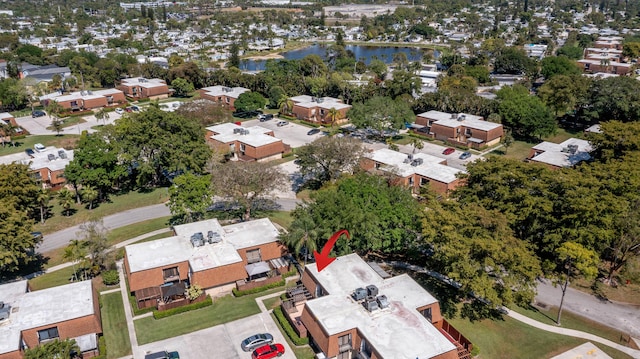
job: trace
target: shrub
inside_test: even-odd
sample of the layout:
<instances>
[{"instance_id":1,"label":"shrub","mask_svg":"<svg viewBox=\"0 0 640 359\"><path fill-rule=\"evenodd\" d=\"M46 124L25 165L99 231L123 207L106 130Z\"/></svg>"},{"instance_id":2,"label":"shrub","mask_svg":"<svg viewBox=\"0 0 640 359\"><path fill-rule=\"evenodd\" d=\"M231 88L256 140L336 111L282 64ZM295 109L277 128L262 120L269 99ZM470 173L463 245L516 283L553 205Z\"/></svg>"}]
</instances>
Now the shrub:
<instances>
[{"instance_id":1,"label":"shrub","mask_svg":"<svg viewBox=\"0 0 640 359\"><path fill-rule=\"evenodd\" d=\"M234 287L232 291L235 297L239 297L243 296L257 293L268 290L269 289L280 287L285 285L285 281L283 278L282 280L277 282L247 290L236 290L238 289Z\"/></svg>"},{"instance_id":2,"label":"shrub","mask_svg":"<svg viewBox=\"0 0 640 359\"><path fill-rule=\"evenodd\" d=\"M204 301L190 304L183 306L163 311L154 311L153 314L154 319L159 319L164 318L178 314L210 306L214 303L211 297L207 295L207 297Z\"/></svg>"},{"instance_id":3,"label":"shrub","mask_svg":"<svg viewBox=\"0 0 640 359\"><path fill-rule=\"evenodd\" d=\"M203 290L201 286L197 284L192 284L187 290L187 298L191 300L194 300L201 296L203 292Z\"/></svg>"},{"instance_id":4,"label":"shrub","mask_svg":"<svg viewBox=\"0 0 640 359\"><path fill-rule=\"evenodd\" d=\"M474 344L473 346L470 354L474 357L478 356L480 352L480 350L478 346Z\"/></svg>"},{"instance_id":5,"label":"shrub","mask_svg":"<svg viewBox=\"0 0 640 359\"><path fill-rule=\"evenodd\" d=\"M101 335L98 340L98 345L99 353L101 353L97 356L93 358L97 359L106 359L107 357L107 349L105 339L103 335Z\"/></svg>"},{"instance_id":6,"label":"shrub","mask_svg":"<svg viewBox=\"0 0 640 359\"><path fill-rule=\"evenodd\" d=\"M296 269L295 268L291 270L290 271L283 274L282 275L283 278L285 278L297 275L298 273Z\"/></svg>"},{"instance_id":7,"label":"shrub","mask_svg":"<svg viewBox=\"0 0 640 359\"><path fill-rule=\"evenodd\" d=\"M102 273L102 279L104 284L108 286L115 285L119 283L119 275L117 270L107 270Z\"/></svg>"},{"instance_id":8,"label":"shrub","mask_svg":"<svg viewBox=\"0 0 640 359\"><path fill-rule=\"evenodd\" d=\"M284 315L281 307L278 307L273 310L273 312L276 318L280 325L287 335L296 346L307 345L309 341L308 337L300 338L296 332L288 321Z\"/></svg>"}]
</instances>

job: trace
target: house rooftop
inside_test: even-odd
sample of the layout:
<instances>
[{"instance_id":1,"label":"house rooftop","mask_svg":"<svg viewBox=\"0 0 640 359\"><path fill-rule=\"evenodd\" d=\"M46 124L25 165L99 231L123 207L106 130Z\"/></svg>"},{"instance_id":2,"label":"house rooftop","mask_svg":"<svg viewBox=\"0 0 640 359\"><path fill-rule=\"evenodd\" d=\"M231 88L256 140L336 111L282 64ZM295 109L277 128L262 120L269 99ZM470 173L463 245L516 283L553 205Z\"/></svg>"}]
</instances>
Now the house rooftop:
<instances>
[{"instance_id":1,"label":"house rooftop","mask_svg":"<svg viewBox=\"0 0 640 359\"><path fill-rule=\"evenodd\" d=\"M591 145L588 141L581 139L571 138L559 144L545 141L531 148L539 154L533 156L530 160L536 162L544 163L558 167L571 167L582 161L589 160L591 159L589 152L593 151ZM576 146L576 150L572 152L569 146Z\"/></svg>"},{"instance_id":2,"label":"house rooftop","mask_svg":"<svg viewBox=\"0 0 640 359\"><path fill-rule=\"evenodd\" d=\"M94 314L93 291L91 280L84 281L32 292L27 292L27 281L16 282L0 286L0 300L11 305L11 312L9 318L0 322L0 354L19 350L20 346L21 331L92 315Z\"/></svg>"},{"instance_id":3,"label":"house rooftop","mask_svg":"<svg viewBox=\"0 0 640 359\"><path fill-rule=\"evenodd\" d=\"M175 236L126 246L126 251L130 272L136 272L181 262L188 261L193 271L201 271L243 261L237 250L277 241L279 232L269 219L265 218L221 227L217 219L214 219L174 226ZM218 243L207 243L195 248L190 241L192 235L201 232L206 240L209 231L216 232L220 235L221 239Z\"/></svg>"},{"instance_id":4,"label":"house rooftop","mask_svg":"<svg viewBox=\"0 0 640 359\"><path fill-rule=\"evenodd\" d=\"M420 117L436 120L436 124L448 127L455 128L462 126L469 128L485 131L489 131L501 127L501 124L486 121L480 116L462 113L458 114L452 114L433 110L416 115Z\"/></svg>"},{"instance_id":5,"label":"house rooftop","mask_svg":"<svg viewBox=\"0 0 640 359\"><path fill-rule=\"evenodd\" d=\"M396 151L383 148L366 155L371 159L387 166L386 170L390 171L402 177L406 177L417 174L427 178L433 179L443 183L450 183L456 180L459 173L464 173L464 171L443 164L446 160L438 157L423 153L411 154L413 160L418 159L422 159L422 163L415 166L408 160L409 155Z\"/></svg>"},{"instance_id":6,"label":"house rooftop","mask_svg":"<svg viewBox=\"0 0 640 359\"><path fill-rule=\"evenodd\" d=\"M34 152L33 157L21 161L25 164L29 164L31 170L38 170L43 168L47 168L52 171L62 170L74 159L74 151L51 146L40 152ZM60 151L64 152L67 158L60 158ZM49 155L53 155L54 159L49 161Z\"/></svg>"},{"instance_id":7,"label":"house rooftop","mask_svg":"<svg viewBox=\"0 0 640 359\"><path fill-rule=\"evenodd\" d=\"M250 90L246 88L240 87L233 87L219 86L215 86L207 87L200 89L205 91L207 95L214 96L225 96L237 99L239 95L246 92L250 92Z\"/></svg>"},{"instance_id":8,"label":"house rooftop","mask_svg":"<svg viewBox=\"0 0 640 359\"><path fill-rule=\"evenodd\" d=\"M296 104L294 105L307 108L319 107L325 109L329 109L334 108L337 110L339 110L352 107L349 105L345 104L339 99L331 97L314 97L307 95L300 95L289 98Z\"/></svg>"},{"instance_id":9,"label":"house rooftop","mask_svg":"<svg viewBox=\"0 0 640 359\"><path fill-rule=\"evenodd\" d=\"M166 82L164 80L155 78L154 79L138 78L127 78L121 80L121 84L127 86L138 86L146 88L152 88L157 87L166 86Z\"/></svg>"},{"instance_id":10,"label":"house rooftop","mask_svg":"<svg viewBox=\"0 0 640 359\"><path fill-rule=\"evenodd\" d=\"M235 141L241 142L253 147L258 147L277 142L281 142L281 139L265 134L273 131L259 126L254 126L246 128L233 123L224 123L218 125L207 127L207 130L217 133L210 138L223 143L229 143Z\"/></svg>"},{"instance_id":11,"label":"house rooftop","mask_svg":"<svg viewBox=\"0 0 640 359\"><path fill-rule=\"evenodd\" d=\"M328 335L333 335L357 328L382 358L431 358L450 351L456 348L434 325L419 313L418 309L438 302L434 297L406 274L384 279L355 253L339 257L319 273L315 263L307 265L304 270L329 294L306 302L306 306L318 323ZM359 303L352 299L351 294L357 288L364 288L369 285L376 285L380 295L387 296L390 306L370 312Z\"/></svg>"},{"instance_id":12,"label":"house rooftop","mask_svg":"<svg viewBox=\"0 0 640 359\"><path fill-rule=\"evenodd\" d=\"M9 119L14 118L14 116L7 112L3 112L1 113L0 114L0 119L4 120L5 119Z\"/></svg>"}]
</instances>

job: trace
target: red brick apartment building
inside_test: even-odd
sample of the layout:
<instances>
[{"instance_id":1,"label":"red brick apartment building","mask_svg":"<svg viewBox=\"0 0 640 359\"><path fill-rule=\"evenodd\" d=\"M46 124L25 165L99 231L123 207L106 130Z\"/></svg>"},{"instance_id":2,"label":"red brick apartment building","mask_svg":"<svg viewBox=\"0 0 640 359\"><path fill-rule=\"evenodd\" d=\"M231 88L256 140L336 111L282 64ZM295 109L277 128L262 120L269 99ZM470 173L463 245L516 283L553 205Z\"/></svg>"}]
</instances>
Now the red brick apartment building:
<instances>
[{"instance_id":1,"label":"red brick apartment building","mask_svg":"<svg viewBox=\"0 0 640 359\"><path fill-rule=\"evenodd\" d=\"M168 98L170 91L165 81L160 79L132 78L122 80L120 85L116 87L123 92L126 96L135 99L133 100L146 99L159 99Z\"/></svg>"},{"instance_id":2,"label":"red brick apartment building","mask_svg":"<svg viewBox=\"0 0 640 359\"><path fill-rule=\"evenodd\" d=\"M572 167L583 161L587 161L591 159L590 153L593 149L589 141L575 138L570 138L559 144L545 141L536 145L531 149L527 160L533 162L541 163L546 165L553 169Z\"/></svg>"},{"instance_id":3,"label":"red brick apartment building","mask_svg":"<svg viewBox=\"0 0 640 359\"><path fill-rule=\"evenodd\" d=\"M204 88L198 90L201 98L205 99L210 100L223 105L233 111L235 111L234 103L237 99L242 93L248 92L251 90L241 87L227 87L218 85Z\"/></svg>"},{"instance_id":4,"label":"red brick apartment building","mask_svg":"<svg viewBox=\"0 0 640 359\"><path fill-rule=\"evenodd\" d=\"M211 293L229 292L232 288L244 289L280 280L280 275L287 270L288 263L282 257L287 254L287 248L278 241L279 232L270 220L266 218L223 226L215 219L174 226L175 236L137 244L133 244L125 247L124 263L130 291L135 294L139 308L179 303L185 300L182 295L185 287L196 283ZM166 294L171 292L179 294L175 295Z\"/></svg>"},{"instance_id":5,"label":"red brick apartment building","mask_svg":"<svg viewBox=\"0 0 640 359\"><path fill-rule=\"evenodd\" d=\"M23 358L25 350L55 339L63 340L68 339L74 339L80 348L83 358L90 358L98 355L98 337L102 332L98 295L89 280L32 292L29 291L27 280L0 285L0 359L18 359Z\"/></svg>"},{"instance_id":6,"label":"red brick apartment building","mask_svg":"<svg viewBox=\"0 0 640 359\"><path fill-rule=\"evenodd\" d=\"M216 149L222 152L229 152L240 161L268 161L282 158L282 155L289 150L289 146L283 143L281 139L276 138L273 131L259 126L255 126L247 128L241 126L233 123L225 123L212 126L206 128L206 140Z\"/></svg>"},{"instance_id":7,"label":"red brick apartment building","mask_svg":"<svg viewBox=\"0 0 640 359\"><path fill-rule=\"evenodd\" d=\"M431 110L417 115L414 127L421 134L456 145L465 146L477 149L498 144L504 134L503 126L501 124L484 121L482 117L463 113L459 114L453 114Z\"/></svg>"},{"instance_id":8,"label":"red brick apartment building","mask_svg":"<svg viewBox=\"0 0 640 359\"><path fill-rule=\"evenodd\" d=\"M64 95L59 93L59 92L40 97L40 101L43 106L47 106L52 101L59 103L63 109L67 110L76 111L90 110L98 108L121 104L127 102L124 94L121 90L115 89L103 89L105 90L81 91L74 92Z\"/></svg>"},{"instance_id":9,"label":"red brick apartment building","mask_svg":"<svg viewBox=\"0 0 640 359\"><path fill-rule=\"evenodd\" d=\"M463 184L458 175L465 172L448 166L446 159L439 158L434 156L422 153L412 154L407 154L387 149L380 149L366 154L360 166L365 170L374 172L381 171L395 175L397 178L397 184L411 188L414 193L419 193L421 187L427 186L437 193L445 195L459 186Z\"/></svg>"},{"instance_id":10,"label":"red brick apartment building","mask_svg":"<svg viewBox=\"0 0 640 359\"><path fill-rule=\"evenodd\" d=\"M74 150L67 150L51 146L40 152L36 151L29 159L23 160L23 164L28 164L36 179L46 188L59 189L66 183L66 179L64 175L65 168L74 157Z\"/></svg>"},{"instance_id":11,"label":"red brick apartment building","mask_svg":"<svg viewBox=\"0 0 640 359\"><path fill-rule=\"evenodd\" d=\"M341 123L347 120L346 114L352 106L343 103L343 101L339 99L330 97L314 97L306 95L301 95L299 96L291 97L290 99L293 103L292 113L296 116L297 119L314 123L327 124L331 124L331 112L334 108L337 112L337 119L336 123Z\"/></svg>"},{"instance_id":12,"label":"red brick apartment building","mask_svg":"<svg viewBox=\"0 0 640 359\"><path fill-rule=\"evenodd\" d=\"M339 257L319 273L315 263L306 266L302 279L303 289L312 299L303 300L303 306L283 306L288 317L296 327L303 326L311 342L315 344L327 358L337 358L341 359L360 358L380 359L413 358L453 359L470 358L471 343L442 318L438 301L428 292L406 274L393 277L378 268L374 269L355 253Z\"/></svg>"},{"instance_id":13,"label":"red brick apartment building","mask_svg":"<svg viewBox=\"0 0 640 359\"><path fill-rule=\"evenodd\" d=\"M627 75L632 69L634 64L622 62L623 37L611 36L613 37L599 37L594 43L592 48L585 49L584 54L584 59L578 60L578 65L582 68L585 73L605 73L619 75Z\"/></svg>"},{"instance_id":14,"label":"red brick apartment building","mask_svg":"<svg viewBox=\"0 0 640 359\"><path fill-rule=\"evenodd\" d=\"M20 128L19 128L15 119L14 116L9 113L5 112L1 113L0 114L0 123L4 124L5 125L10 125L12 126L21 132L24 131ZM5 136L7 135L1 128L0 130L0 142L11 142L11 137L9 136Z\"/></svg>"}]
</instances>

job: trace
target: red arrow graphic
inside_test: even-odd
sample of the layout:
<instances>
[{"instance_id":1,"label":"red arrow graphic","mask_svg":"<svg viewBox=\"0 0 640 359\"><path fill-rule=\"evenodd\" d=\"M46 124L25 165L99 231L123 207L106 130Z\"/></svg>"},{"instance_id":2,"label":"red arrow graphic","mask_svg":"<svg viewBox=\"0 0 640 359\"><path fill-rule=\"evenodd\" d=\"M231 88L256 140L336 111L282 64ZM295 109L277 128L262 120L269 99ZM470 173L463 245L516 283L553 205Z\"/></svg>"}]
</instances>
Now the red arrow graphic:
<instances>
[{"instance_id":1,"label":"red arrow graphic","mask_svg":"<svg viewBox=\"0 0 640 359\"><path fill-rule=\"evenodd\" d=\"M338 231L331 236L328 241L324 246L321 253L314 251L314 257L316 261L318 273L325 268L337 258L329 257L331 250L340 236L344 233L350 240L350 235L348 231L344 229Z\"/></svg>"}]
</instances>

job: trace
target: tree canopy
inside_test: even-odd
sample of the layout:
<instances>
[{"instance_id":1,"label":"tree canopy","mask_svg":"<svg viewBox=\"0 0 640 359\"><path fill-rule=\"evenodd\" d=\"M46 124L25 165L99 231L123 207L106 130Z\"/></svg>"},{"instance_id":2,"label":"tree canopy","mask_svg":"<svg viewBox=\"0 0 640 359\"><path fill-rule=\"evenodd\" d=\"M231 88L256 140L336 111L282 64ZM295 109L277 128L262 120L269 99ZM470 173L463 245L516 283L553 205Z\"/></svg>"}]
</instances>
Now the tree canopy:
<instances>
[{"instance_id":1,"label":"tree canopy","mask_svg":"<svg viewBox=\"0 0 640 359\"><path fill-rule=\"evenodd\" d=\"M526 88L520 85L516 85L511 87L505 87L498 91L498 112L502 118L503 124L512 129L514 136L522 138L541 138L555 132L556 128L556 123L551 112L538 97L531 96Z\"/></svg>"},{"instance_id":2,"label":"tree canopy","mask_svg":"<svg viewBox=\"0 0 640 359\"><path fill-rule=\"evenodd\" d=\"M364 103L354 103L352 108L347 114L353 124L360 128L371 128L381 131L389 129L400 129L407 122L413 122L415 116L406 102L400 99L394 100L388 97L378 97L371 98Z\"/></svg>"},{"instance_id":3,"label":"tree canopy","mask_svg":"<svg viewBox=\"0 0 640 359\"><path fill-rule=\"evenodd\" d=\"M330 137L326 136L319 139L298 149L296 162L300 168L300 172L307 183L314 188L318 188L325 183L336 179L345 173L352 173L358 168L361 158L364 153L364 148L361 142L348 138Z\"/></svg>"},{"instance_id":4,"label":"tree canopy","mask_svg":"<svg viewBox=\"0 0 640 359\"><path fill-rule=\"evenodd\" d=\"M268 101L260 94L256 92L246 92L241 94L240 94L234 103L234 106L238 112L250 111L254 111L265 107Z\"/></svg>"}]
</instances>

